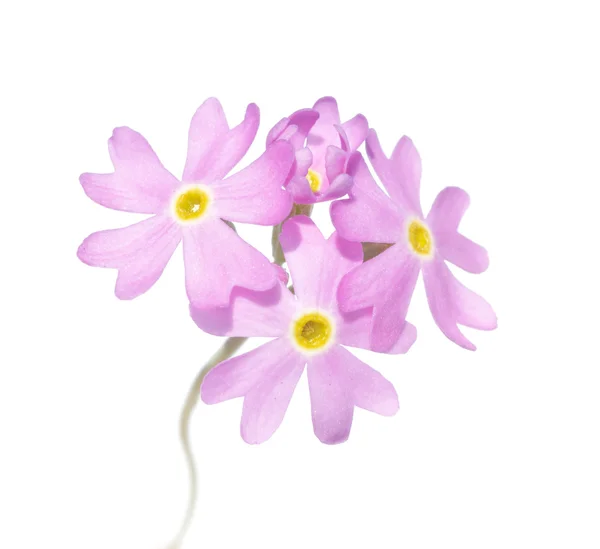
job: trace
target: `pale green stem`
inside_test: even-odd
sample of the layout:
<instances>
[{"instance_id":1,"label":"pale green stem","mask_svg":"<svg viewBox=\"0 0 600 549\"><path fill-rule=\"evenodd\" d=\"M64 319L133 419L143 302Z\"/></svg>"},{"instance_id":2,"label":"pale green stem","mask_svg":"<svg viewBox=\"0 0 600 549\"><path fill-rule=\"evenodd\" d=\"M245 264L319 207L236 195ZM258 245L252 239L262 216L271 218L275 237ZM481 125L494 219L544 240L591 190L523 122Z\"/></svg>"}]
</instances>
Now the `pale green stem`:
<instances>
[{"instance_id":1,"label":"pale green stem","mask_svg":"<svg viewBox=\"0 0 600 549\"><path fill-rule=\"evenodd\" d=\"M185 516L178 533L168 549L180 549L183 540L192 522L198 494L198 476L190 441L190 434L189 430L191 417L200 397L200 389L204 378L210 370L226 359L231 358L241 347L247 338L239 337L231 337L226 340L221 347L210 359L199 372L190 387L181 412L179 424L179 433L189 475L189 498Z\"/></svg>"},{"instance_id":2,"label":"pale green stem","mask_svg":"<svg viewBox=\"0 0 600 549\"><path fill-rule=\"evenodd\" d=\"M223 361L233 356L246 340L248 338L232 337L227 339L221 347L198 373L189 390L180 416L179 428L180 438L185 457L188 470L190 486L188 504L185 516L178 533L167 549L180 549L184 538L191 524L196 504L198 491L198 476L189 436L189 427L192 414L199 400L201 386L204 378L210 370ZM285 260L279 242L279 237L281 230L281 225L273 227L272 243L274 263L281 266ZM310 215L312 207L294 205L291 216L301 213Z\"/></svg>"}]
</instances>

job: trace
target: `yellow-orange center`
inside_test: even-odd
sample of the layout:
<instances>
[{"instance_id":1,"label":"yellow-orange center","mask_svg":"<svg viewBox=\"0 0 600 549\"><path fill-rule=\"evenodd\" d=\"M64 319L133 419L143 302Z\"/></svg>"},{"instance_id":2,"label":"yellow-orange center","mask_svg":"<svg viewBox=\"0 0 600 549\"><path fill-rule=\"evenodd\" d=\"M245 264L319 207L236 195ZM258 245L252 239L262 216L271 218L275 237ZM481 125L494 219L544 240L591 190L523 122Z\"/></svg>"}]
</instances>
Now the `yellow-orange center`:
<instances>
[{"instance_id":1,"label":"yellow-orange center","mask_svg":"<svg viewBox=\"0 0 600 549\"><path fill-rule=\"evenodd\" d=\"M309 168L306 178L308 180L310 187L313 192L318 192L320 189L322 181L319 173Z\"/></svg>"},{"instance_id":2,"label":"yellow-orange center","mask_svg":"<svg viewBox=\"0 0 600 549\"><path fill-rule=\"evenodd\" d=\"M330 320L319 312L312 312L305 314L294 322L293 329L293 336L297 344L304 349L309 350L317 350L324 347L331 339L333 328Z\"/></svg>"},{"instance_id":3,"label":"yellow-orange center","mask_svg":"<svg viewBox=\"0 0 600 549\"><path fill-rule=\"evenodd\" d=\"M182 221L191 221L200 218L205 212L209 203L209 196L205 191L199 188L191 188L178 196L175 202L175 212L178 218Z\"/></svg>"},{"instance_id":4,"label":"yellow-orange center","mask_svg":"<svg viewBox=\"0 0 600 549\"><path fill-rule=\"evenodd\" d=\"M411 222L408 228L408 238L414 252L420 255L424 255L425 256L430 255L432 248L432 240L431 235L426 226L416 220Z\"/></svg>"}]
</instances>

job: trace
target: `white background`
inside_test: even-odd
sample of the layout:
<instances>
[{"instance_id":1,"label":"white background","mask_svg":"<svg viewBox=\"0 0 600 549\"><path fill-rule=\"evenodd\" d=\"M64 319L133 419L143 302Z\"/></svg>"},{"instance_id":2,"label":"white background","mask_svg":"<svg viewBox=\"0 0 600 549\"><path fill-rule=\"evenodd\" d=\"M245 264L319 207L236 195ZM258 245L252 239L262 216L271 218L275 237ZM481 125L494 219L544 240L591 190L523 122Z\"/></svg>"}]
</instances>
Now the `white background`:
<instances>
[{"instance_id":1,"label":"white background","mask_svg":"<svg viewBox=\"0 0 600 549\"><path fill-rule=\"evenodd\" d=\"M425 210L444 185L460 185L473 199L462 226L464 233L489 248L492 266L481 276L460 273L461 280L491 301L499 316L499 330L489 333L466 330L479 349L472 354L450 343L433 325L420 283L409 316L420 334L411 353L400 358L358 353L396 384L402 409L393 419L357 411L349 443L334 447L322 446L312 433L306 377L301 380L281 429L264 446L250 447L239 438L240 400L198 409L191 430L202 469L200 506L186 548L335 548L600 548L600 361L598 355L598 199L600 135L599 36L595 2L459 2L195 1L188 4L116 1L6 2L0 10L1 101L0 470L0 548L163 549L179 524L186 497L186 477L177 437L177 416L189 382L220 340L201 334L187 316L180 249L156 287L134 302L119 302L112 293L116 273L84 266L74 256L80 241L92 231L131 224L137 217L107 210L87 200L77 181L81 171L111 171L106 142L114 126L128 125L146 136L168 168L181 174L190 117L205 97L219 97L232 123L240 121L246 104L254 100L262 109L262 127L245 163L261 154L267 130L280 118L326 94L337 97L344 119L363 111L389 153L402 133L412 136L423 158L422 198ZM243 228L243 234L267 252L268 229ZM326 206L315 216L329 232Z\"/></svg>"}]
</instances>

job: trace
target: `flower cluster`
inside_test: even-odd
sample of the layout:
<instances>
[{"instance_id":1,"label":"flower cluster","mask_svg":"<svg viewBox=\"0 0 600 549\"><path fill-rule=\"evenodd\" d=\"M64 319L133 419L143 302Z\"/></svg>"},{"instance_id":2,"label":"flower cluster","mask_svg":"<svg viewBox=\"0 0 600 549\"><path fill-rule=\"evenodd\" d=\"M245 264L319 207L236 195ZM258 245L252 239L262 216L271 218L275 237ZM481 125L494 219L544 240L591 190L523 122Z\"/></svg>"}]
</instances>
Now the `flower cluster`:
<instances>
[{"instance_id":1,"label":"flower cluster","mask_svg":"<svg viewBox=\"0 0 600 549\"><path fill-rule=\"evenodd\" d=\"M157 280L182 240L186 286L192 319L205 332L221 336L274 338L269 342L242 355L224 360L208 373L200 389L203 401L210 404L243 397L241 435L248 443L260 443L271 437L282 421L298 380L307 368L314 433L324 443L340 443L348 438L355 406L386 416L398 411L397 394L389 381L346 349L351 346L383 353L406 353L416 339L416 328L405 320L418 275L422 271L429 306L436 324L449 339L467 349L476 349L457 325L487 330L496 328L496 317L488 302L458 282L446 264L446 260L471 273L481 273L489 266L486 250L457 231L469 202L467 192L452 186L440 191L427 217L420 206L421 159L410 138L402 137L388 159L365 117L359 114L342 124L335 99L327 97L282 119L269 131L264 153L247 167L229 175L251 146L259 127L259 109L251 103L241 124L230 129L220 102L212 97L201 105L191 120L186 163L180 180L165 168L143 136L126 127L117 128L108 142L114 173L81 175L82 188L93 201L112 209L152 215L128 227L92 233L79 247L78 256L87 265L117 269L116 296L128 300L147 292ZM235 230L235 222L274 226L274 263L241 238ZM326 239L310 217L313 204L331 200L330 215L336 231ZM359 148L364 144L373 170L384 188L377 184Z\"/></svg>"}]
</instances>

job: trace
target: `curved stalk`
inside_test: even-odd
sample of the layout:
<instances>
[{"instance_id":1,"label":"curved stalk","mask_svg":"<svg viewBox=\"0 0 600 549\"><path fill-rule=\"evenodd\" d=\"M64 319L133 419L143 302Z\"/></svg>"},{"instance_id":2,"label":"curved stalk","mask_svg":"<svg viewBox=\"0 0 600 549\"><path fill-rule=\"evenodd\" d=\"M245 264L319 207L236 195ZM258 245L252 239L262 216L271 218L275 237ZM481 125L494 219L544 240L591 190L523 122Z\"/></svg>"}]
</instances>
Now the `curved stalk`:
<instances>
[{"instance_id":1,"label":"curved stalk","mask_svg":"<svg viewBox=\"0 0 600 549\"><path fill-rule=\"evenodd\" d=\"M221 347L209 360L198 373L189 389L181 412L179 424L179 433L189 475L189 493L187 509L178 533L167 549L180 549L183 540L192 522L196 504L198 491L198 477L193 452L191 447L189 427L191 418L200 396L200 389L204 378L210 370L226 359L231 358L239 349L247 339L242 337L229 337Z\"/></svg>"}]
</instances>

